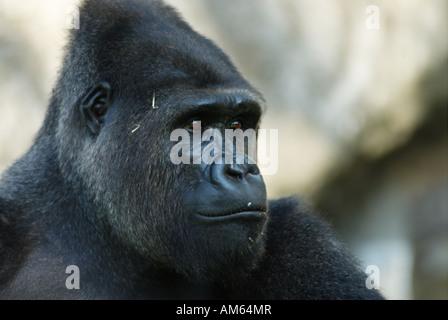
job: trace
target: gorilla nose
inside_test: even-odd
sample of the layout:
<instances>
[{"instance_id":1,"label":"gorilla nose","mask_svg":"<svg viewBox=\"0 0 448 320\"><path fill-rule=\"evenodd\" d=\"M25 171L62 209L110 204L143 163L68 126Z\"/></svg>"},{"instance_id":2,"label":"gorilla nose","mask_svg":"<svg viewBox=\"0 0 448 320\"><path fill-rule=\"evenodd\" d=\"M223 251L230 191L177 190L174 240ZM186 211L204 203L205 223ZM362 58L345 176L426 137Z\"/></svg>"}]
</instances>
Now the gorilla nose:
<instances>
[{"instance_id":1,"label":"gorilla nose","mask_svg":"<svg viewBox=\"0 0 448 320\"><path fill-rule=\"evenodd\" d=\"M249 174L257 176L261 174L258 168L255 164L230 164L228 165L224 165L223 170L225 175L232 178L242 180L247 178L245 177Z\"/></svg>"},{"instance_id":2,"label":"gorilla nose","mask_svg":"<svg viewBox=\"0 0 448 320\"><path fill-rule=\"evenodd\" d=\"M260 173L259 167L255 164L212 164L210 168L210 182L215 185L218 185L227 189L234 189L239 186L245 185L246 187L253 188L257 189L262 184L264 188L264 182Z\"/></svg>"}]
</instances>

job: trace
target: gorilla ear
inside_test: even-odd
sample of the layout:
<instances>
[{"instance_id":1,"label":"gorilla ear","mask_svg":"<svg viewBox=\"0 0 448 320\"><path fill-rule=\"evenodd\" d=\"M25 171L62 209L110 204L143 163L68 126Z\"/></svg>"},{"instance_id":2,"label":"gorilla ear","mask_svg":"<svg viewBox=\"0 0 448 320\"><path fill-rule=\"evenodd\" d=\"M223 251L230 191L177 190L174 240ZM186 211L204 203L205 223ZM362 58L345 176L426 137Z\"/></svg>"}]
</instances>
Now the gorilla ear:
<instances>
[{"instance_id":1,"label":"gorilla ear","mask_svg":"<svg viewBox=\"0 0 448 320\"><path fill-rule=\"evenodd\" d=\"M105 120L105 116L109 108L111 103L110 99L111 93L111 89L109 84L105 82L101 82L98 86L90 90L84 98L80 106L80 110L82 115L85 120L87 126L91 132L95 135L99 134L101 127Z\"/></svg>"}]
</instances>

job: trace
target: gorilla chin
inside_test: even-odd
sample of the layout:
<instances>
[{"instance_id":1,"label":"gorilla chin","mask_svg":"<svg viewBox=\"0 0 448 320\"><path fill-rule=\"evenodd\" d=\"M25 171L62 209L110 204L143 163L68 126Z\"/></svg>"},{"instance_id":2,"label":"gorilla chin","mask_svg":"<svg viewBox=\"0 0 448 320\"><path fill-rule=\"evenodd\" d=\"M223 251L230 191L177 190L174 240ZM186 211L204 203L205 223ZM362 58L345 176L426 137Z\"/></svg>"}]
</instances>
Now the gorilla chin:
<instances>
[{"instance_id":1,"label":"gorilla chin","mask_svg":"<svg viewBox=\"0 0 448 320\"><path fill-rule=\"evenodd\" d=\"M196 222L202 230L206 230L207 234L210 231L212 239L221 239L226 242L232 247L232 244L238 248L238 250L242 250L246 247L251 250L262 242L268 216L266 212L258 211L245 211L222 216L205 216L200 214L196 214L195 217Z\"/></svg>"},{"instance_id":2,"label":"gorilla chin","mask_svg":"<svg viewBox=\"0 0 448 320\"><path fill-rule=\"evenodd\" d=\"M196 222L202 230L210 231L212 239L222 239L232 246L232 244L242 251L247 247L247 249L252 250L262 244L265 229L268 218L266 211L246 211L223 215L205 215L198 213L194 216Z\"/></svg>"},{"instance_id":3,"label":"gorilla chin","mask_svg":"<svg viewBox=\"0 0 448 320\"><path fill-rule=\"evenodd\" d=\"M173 256L177 257L174 268L188 279L193 279L196 284L211 282L224 282L247 274L256 267L265 252L266 230L268 219L267 211L250 211L208 215L195 212L189 214L187 234L178 239L183 242ZM185 261L190 262L185 265Z\"/></svg>"}]
</instances>

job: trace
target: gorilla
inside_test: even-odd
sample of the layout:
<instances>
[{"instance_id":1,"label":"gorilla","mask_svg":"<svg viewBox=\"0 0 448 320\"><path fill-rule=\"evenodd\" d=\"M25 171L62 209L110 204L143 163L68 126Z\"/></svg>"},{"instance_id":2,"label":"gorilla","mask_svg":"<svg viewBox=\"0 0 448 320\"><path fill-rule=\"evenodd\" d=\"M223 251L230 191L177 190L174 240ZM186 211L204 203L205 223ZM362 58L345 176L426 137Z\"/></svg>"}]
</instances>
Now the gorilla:
<instances>
[{"instance_id":1,"label":"gorilla","mask_svg":"<svg viewBox=\"0 0 448 320\"><path fill-rule=\"evenodd\" d=\"M366 275L350 252L339 242L329 226L296 197L267 201L265 186L259 168L245 157L243 163L226 163L174 164L170 159L170 152L176 143L170 138L173 131L182 127L189 133L200 120L203 130L258 129L264 108L264 99L238 72L228 57L211 41L195 32L175 11L160 0L84 0L80 7L80 28L71 31L62 67L51 97L44 122L31 149L4 172L0 185L0 299L383 299L379 291L366 289ZM212 139L200 142L205 149Z\"/></svg>"}]
</instances>

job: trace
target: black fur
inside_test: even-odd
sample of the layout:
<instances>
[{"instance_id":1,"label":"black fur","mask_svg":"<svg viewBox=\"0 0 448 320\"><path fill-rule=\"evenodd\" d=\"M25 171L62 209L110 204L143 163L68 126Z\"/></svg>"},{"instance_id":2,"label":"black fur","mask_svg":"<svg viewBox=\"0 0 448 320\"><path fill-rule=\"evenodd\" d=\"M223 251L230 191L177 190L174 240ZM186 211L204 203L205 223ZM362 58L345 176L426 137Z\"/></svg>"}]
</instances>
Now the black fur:
<instances>
[{"instance_id":1,"label":"black fur","mask_svg":"<svg viewBox=\"0 0 448 320\"><path fill-rule=\"evenodd\" d=\"M42 127L31 149L4 173L0 186L0 299L20 299L203 298L332 299L381 299L380 293L365 288L365 276L353 259L331 233L330 228L296 199L288 198L269 202L269 221L258 215L246 219L216 223L198 222L193 216L200 207L213 213L233 212L238 209L235 194L254 197L254 206L261 212L267 210L264 186L255 167L213 167L222 172L221 179L212 186L198 166L174 165L169 161L170 133L206 106L224 124L237 113L241 115L250 128L257 128L264 99L239 74L226 55L209 40L197 34L169 7L159 1L129 0L123 1L89 0L81 7L81 29L72 31L63 66ZM81 271L80 290L65 288L66 268L76 264ZM237 174L247 180L247 189L228 177Z\"/></svg>"}]
</instances>

